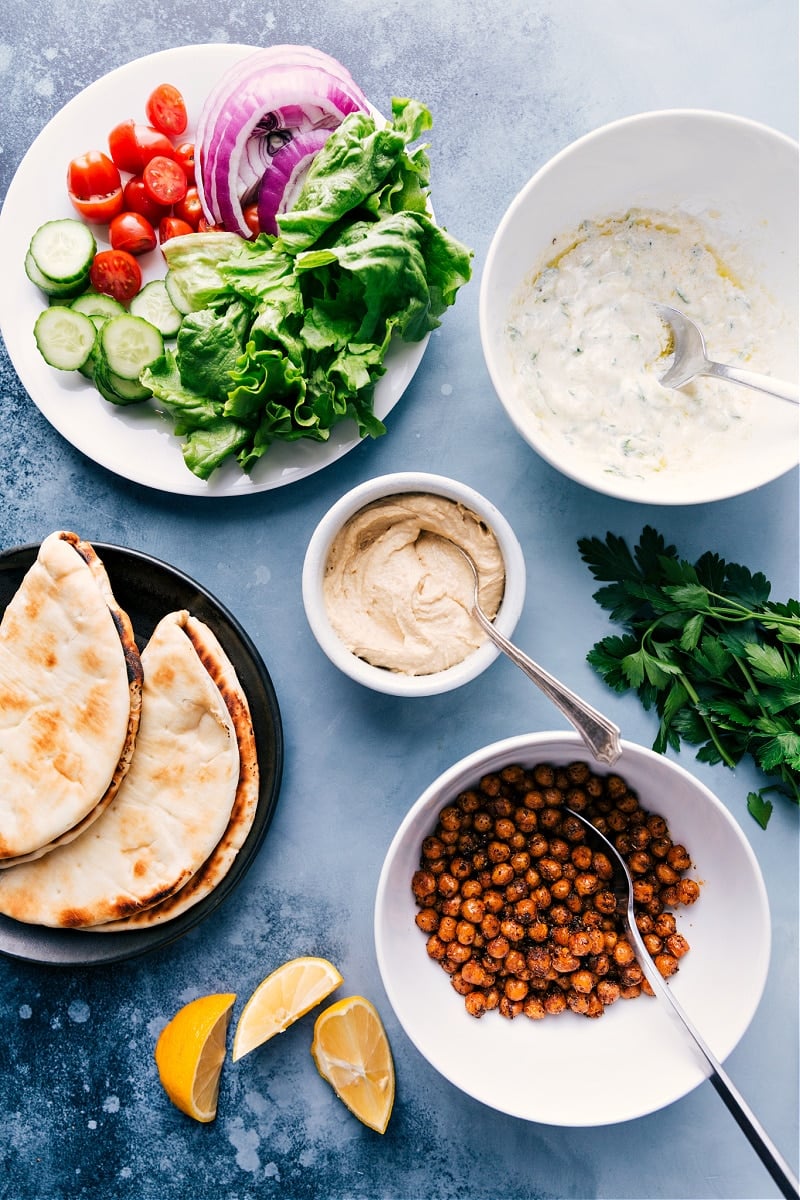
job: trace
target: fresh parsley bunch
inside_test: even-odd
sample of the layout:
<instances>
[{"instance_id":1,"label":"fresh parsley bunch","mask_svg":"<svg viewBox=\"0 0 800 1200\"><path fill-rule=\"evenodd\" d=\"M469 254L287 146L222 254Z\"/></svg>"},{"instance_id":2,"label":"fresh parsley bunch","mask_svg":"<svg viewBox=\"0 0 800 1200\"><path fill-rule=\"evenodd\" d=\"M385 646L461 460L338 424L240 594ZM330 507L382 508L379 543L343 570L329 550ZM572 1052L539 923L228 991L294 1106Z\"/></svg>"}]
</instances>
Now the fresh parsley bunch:
<instances>
[{"instance_id":1,"label":"fresh parsley bunch","mask_svg":"<svg viewBox=\"0 0 800 1200\"><path fill-rule=\"evenodd\" d=\"M778 791L800 804L800 603L792 598L785 603L770 602L770 584L766 577L708 551L693 564L681 558L654 528L646 525L632 554L623 538L608 533L605 540L583 537L577 545L594 578L605 583L593 597L625 631L621 636L608 636L594 645L586 659L617 692L636 691L645 709L655 709L660 719L653 749L661 753L685 743L698 746L697 759L709 763L721 762L732 768L748 754L773 781L746 799L750 813L765 829L773 807L766 794Z\"/></svg>"}]
</instances>

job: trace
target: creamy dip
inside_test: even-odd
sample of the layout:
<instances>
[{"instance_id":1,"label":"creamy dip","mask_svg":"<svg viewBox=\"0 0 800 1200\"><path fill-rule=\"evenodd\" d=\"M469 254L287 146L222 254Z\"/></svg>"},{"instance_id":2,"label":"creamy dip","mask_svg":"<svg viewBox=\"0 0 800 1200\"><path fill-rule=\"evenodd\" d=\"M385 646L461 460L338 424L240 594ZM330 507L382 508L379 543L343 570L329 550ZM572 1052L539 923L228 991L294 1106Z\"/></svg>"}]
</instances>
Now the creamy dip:
<instances>
[{"instance_id":1,"label":"creamy dip","mask_svg":"<svg viewBox=\"0 0 800 1200\"><path fill-rule=\"evenodd\" d=\"M561 457L566 447L577 459L620 477L641 478L666 469L702 467L704 459L734 442L746 445L764 401L745 388L706 377L678 390L663 387L657 380L669 367L672 336L655 311L655 302L673 306L696 321L704 333L710 358L767 373L775 370L793 341L787 333L787 316L749 277L747 265L734 247L720 253L703 223L686 213L633 210L621 216L589 221L560 237L513 301L505 330L520 400L536 414L542 436Z\"/></svg>"},{"instance_id":2,"label":"creamy dip","mask_svg":"<svg viewBox=\"0 0 800 1200\"><path fill-rule=\"evenodd\" d=\"M468 565L451 543L466 549L478 567L481 604L491 619L496 615L503 597L505 578L503 558L493 531L473 512L457 502L434 494L406 493L379 500L359 511L346 523L331 545L323 583L324 600L331 625L351 652L378 667L409 675L431 674L455 665L482 644L486 637L470 614L474 582Z\"/></svg>"}]
</instances>

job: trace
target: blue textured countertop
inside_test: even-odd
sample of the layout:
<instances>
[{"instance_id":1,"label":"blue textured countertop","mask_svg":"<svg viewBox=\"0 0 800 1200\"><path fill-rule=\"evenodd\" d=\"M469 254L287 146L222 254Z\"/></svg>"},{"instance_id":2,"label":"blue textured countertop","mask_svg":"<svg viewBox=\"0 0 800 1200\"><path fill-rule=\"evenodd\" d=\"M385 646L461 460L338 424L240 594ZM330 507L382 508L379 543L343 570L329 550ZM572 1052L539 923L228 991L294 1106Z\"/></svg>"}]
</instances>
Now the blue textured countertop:
<instances>
[{"instance_id":1,"label":"blue textured countertop","mask_svg":"<svg viewBox=\"0 0 800 1200\"><path fill-rule=\"evenodd\" d=\"M55 527L146 551L192 575L233 611L254 639L274 680L284 720L286 763L278 810L260 853L238 890L212 917L171 947L114 967L63 969L0 958L0 1196L13 1200L249 1200L260 1197L412 1200L590 1198L767 1198L778 1192L708 1083L661 1112L621 1125L571 1131L507 1118L462 1095L428 1066L400 1029L382 990L372 939L373 897L384 852L409 805L444 768L480 745L526 730L565 727L546 701L503 659L479 681L446 696L406 702L366 692L336 672L313 641L301 606L300 571L309 535L326 508L355 483L386 471L417 468L447 473L482 490L509 518L528 558L529 594L515 639L647 746L654 740L654 720L632 700L612 696L584 660L591 642L610 631L576 548L577 538L612 531L631 539L650 521L690 559L709 548L767 573L777 600L798 594L798 472L748 495L704 507L647 509L595 495L552 471L513 431L495 398L481 357L477 319L478 280L492 233L508 203L537 167L573 139L615 118L655 108L698 107L741 113L797 137L797 12L790 0L648 4L627 0L458 4L441 0L311 0L252 8L236 0L204 19L204 5L36 1L6 6L0 36L0 199L33 139L63 104L97 77L139 56L172 46L209 42L309 42L341 58L380 108L393 94L419 97L434 113L431 155L436 216L475 251L475 278L445 317L383 440L363 445L321 473L273 492L213 501L175 497L125 482L77 453L38 413L0 349L0 549L41 539ZM157 1031L180 1005L205 992L235 990L243 997L285 958L322 953L339 965L349 989L372 997L384 1017L396 1060L398 1097L383 1139L354 1120L313 1068L308 1018L223 1076L219 1116L212 1126L197 1126L169 1104L159 1087L152 1052ZM679 759L715 791L740 823L765 874L773 923L772 963L762 1004L726 1065L783 1153L798 1165L797 810L779 802L766 833L746 814L744 796L759 780L754 768L703 767L686 750ZM6 271L0 287L20 286Z\"/></svg>"}]
</instances>

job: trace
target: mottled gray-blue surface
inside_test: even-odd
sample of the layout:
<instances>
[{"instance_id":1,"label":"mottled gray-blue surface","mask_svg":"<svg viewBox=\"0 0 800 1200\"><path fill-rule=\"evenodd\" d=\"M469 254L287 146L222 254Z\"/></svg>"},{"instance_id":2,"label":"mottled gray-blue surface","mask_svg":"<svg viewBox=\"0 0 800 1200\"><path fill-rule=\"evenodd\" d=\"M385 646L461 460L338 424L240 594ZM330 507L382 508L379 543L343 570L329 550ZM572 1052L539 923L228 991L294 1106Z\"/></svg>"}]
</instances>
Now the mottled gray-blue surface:
<instances>
[{"instance_id":1,"label":"mottled gray-blue surface","mask_svg":"<svg viewBox=\"0 0 800 1200\"><path fill-rule=\"evenodd\" d=\"M566 1129L508 1118L457 1091L428 1065L400 1029L382 989L372 939L373 898L383 855L401 818L427 784L463 754L508 734L564 725L512 666L499 661L480 681L446 696L406 703L362 691L328 665L311 637L300 602L300 572L307 539L324 510L355 483L384 471L419 468L452 474L486 493L510 519L527 555L530 591L516 639L622 724L629 739L651 744L653 717L607 691L584 660L590 644L609 630L575 546L578 537L612 531L633 539L648 520L693 559L707 547L766 572L779 599L797 594L798 472L752 494L699 508L644 509L589 493L540 461L511 428L494 397L480 352L477 318L478 279L492 233L510 200L538 166L575 138L612 119L652 108L687 107L727 109L796 136L797 12L791 0L679 0L666 7L629 0L564 1L344 0L193 6L174 0L3 2L0 32L0 198L36 135L72 96L113 68L158 49L209 42L309 42L341 58L379 108L393 95L418 96L434 113L431 154L436 217L475 250L475 278L437 332L383 439L361 446L324 472L276 491L210 502L165 495L125 481L84 458L41 417L0 349L0 549L39 540L56 527L152 553L195 577L235 613L260 649L277 688L287 741L281 801L260 854L237 891L210 919L173 945L120 965L66 969L0 957L0 1196L12 1200L244 1200L267 1197L410 1200L547 1200L557 1198L756 1198L778 1193L709 1084L660 1112L618 1126ZM208 1127L195 1124L167 1102L152 1059L157 1033L181 1004L205 992L234 990L242 997L285 958L321 953L338 963L349 989L373 998L385 1021L397 1066L396 1108L383 1138L357 1123L317 1074L310 1056L310 1017L223 1073L218 1119ZM779 803L766 834L746 815L743 797L759 780L754 770L702 766L685 752L681 760L717 793L740 822L758 857L769 890L774 941L765 998L727 1065L783 1152L797 1163L797 811ZM43 187L61 186L63 165L55 164ZM24 286L4 270L0 287Z\"/></svg>"}]
</instances>

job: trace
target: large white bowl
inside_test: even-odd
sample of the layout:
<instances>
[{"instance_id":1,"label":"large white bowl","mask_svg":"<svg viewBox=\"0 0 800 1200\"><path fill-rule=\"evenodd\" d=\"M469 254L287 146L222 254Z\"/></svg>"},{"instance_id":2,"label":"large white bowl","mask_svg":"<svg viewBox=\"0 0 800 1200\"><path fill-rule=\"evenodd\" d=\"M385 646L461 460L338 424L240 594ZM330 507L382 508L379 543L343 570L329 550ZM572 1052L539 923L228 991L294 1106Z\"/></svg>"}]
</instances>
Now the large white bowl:
<instances>
[{"instance_id":1,"label":"large white bowl","mask_svg":"<svg viewBox=\"0 0 800 1200\"><path fill-rule=\"evenodd\" d=\"M302 575L302 595L308 622L321 648L333 664L357 682L378 692L407 697L420 697L446 692L470 682L491 665L500 652L492 642L486 640L462 661L445 670L425 675L407 675L375 666L353 654L330 624L323 596L323 582L331 545L344 524L364 507L380 499L408 492L433 493L457 502L478 515L493 532L500 548L505 568L505 591L495 622L496 628L508 638L512 636L524 604L526 585L525 561L516 535L507 520L494 504L472 487L454 479L426 472L406 471L376 477L357 486L340 498L325 514L314 531L306 552Z\"/></svg>"},{"instance_id":2,"label":"large white bowl","mask_svg":"<svg viewBox=\"0 0 800 1200\"><path fill-rule=\"evenodd\" d=\"M522 1015L511 1021L492 1011L479 1019L470 1016L439 965L426 956L426 937L415 925L416 906L410 889L423 838L434 830L440 809L484 775L512 764L588 762L597 773L609 773L593 762L579 736L567 733L541 733L513 737L476 751L449 768L422 794L405 817L388 850L377 888L374 928L378 963L387 995L402 1027L421 1054L450 1082L485 1105L514 1116L557 1126L596 1126L624 1121L655 1111L688 1093L704 1079L695 1048L653 997L617 1002L595 1021L567 1012L535 1022ZM701 897L693 906L675 910L679 926L692 947L669 985L719 1061L734 1049L754 1015L765 985L770 951L770 920L765 886L755 857L741 831L722 803L687 771L650 750L623 741L623 754L613 768L638 795L642 808L665 816L673 839L686 845L693 859L692 875L701 883Z\"/></svg>"},{"instance_id":3,"label":"large white bowl","mask_svg":"<svg viewBox=\"0 0 800 1200\"><path fill-rule=\"evenodd\" d=\"M582 221L623 215L630 208L682 211L702 220L723 245L739 244L755 279L785 310L796 331L798 292L798 145L792 139L753 121L722 113L687 109L644 113L606 125L572 143L537 171L508 207L491 242L482 276L479 305L480 331L486 363L497 394L516 430L543 458L562 473L597 491L631 501L666 505L701 503L746 492L782 475L798 463L798 408L789 403L757 395L756 402L763 406L763 421L750 438L720 452L711 438L700 467L668 469L642 478L623 479L581 462L569 445L554 439L515 387L505 331L511 300L546 255L554 238L577 228ZM797 338L789 333L781 361L770 364L774 375L797 378Z\"/></svg>"}]
</instances>

